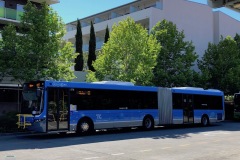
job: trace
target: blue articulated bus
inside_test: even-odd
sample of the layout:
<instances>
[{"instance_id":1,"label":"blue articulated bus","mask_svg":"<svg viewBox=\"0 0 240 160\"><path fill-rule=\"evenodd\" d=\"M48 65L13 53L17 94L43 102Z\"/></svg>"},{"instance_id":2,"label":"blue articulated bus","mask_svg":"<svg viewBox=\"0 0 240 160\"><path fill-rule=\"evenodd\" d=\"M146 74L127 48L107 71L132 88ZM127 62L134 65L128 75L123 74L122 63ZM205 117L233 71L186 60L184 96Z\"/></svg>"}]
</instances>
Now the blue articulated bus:
<instances>
[{"instance_id":1,"label":"blue articulated bus","mask_svg":"<svg viewBox=\"0 0 240 160\"><path fill-rule=\"evenodd\" d=\"M175 88L166 88L156 87L138 86L125 82L104 82L94 83L74 82L52 81L34 81L23 85L21 113L17 115L19 116L18 126L32 131L49 133L52 132L74 132L88 134L95 130L130 127L141 127L148 131L158 125L179 124L191 124L200 123L205 126L211 123L224 120L224 96L223 92L216 90L187 87Z\"/></svg>"}]
</instances>

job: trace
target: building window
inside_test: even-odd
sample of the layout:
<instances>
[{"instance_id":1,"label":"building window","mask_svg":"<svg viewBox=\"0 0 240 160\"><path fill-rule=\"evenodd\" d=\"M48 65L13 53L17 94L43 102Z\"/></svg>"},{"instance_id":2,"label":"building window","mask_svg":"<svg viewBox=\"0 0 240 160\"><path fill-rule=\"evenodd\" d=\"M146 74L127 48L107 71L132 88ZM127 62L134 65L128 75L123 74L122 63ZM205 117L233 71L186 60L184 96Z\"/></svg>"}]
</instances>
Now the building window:
<instances>
[{"instance_id":1,"label":"building window","mask_svg":"<svg viewBox=\"0 0 240 160\"><path fill-rule=\"evenodd\" d=\"M24 5L17 4L17 11L19 11L24 12Z\"/></svg>"},{"instance_id":2,"label":"building window","mask_svg":"<svg viewBox=\"0 0 240 160\"><path fill-rule=\"evenodd\" d=\"M163 0L160 0L156 2L156 8L163 10Z\"/></svg>"},{"instance_id":3,"label":"building window","mask_svg":"<svg viewBox=\"0 0 240 160\"><path fill-rule=\"evenodd\" d=\"M0 17L4 18L5 16L5 2L4 1L0 1Z\"/></svg>"},{"instance_id":4,"label":"building window","mask_svg":"<svg viewBox=\"0 0 240 160\"><path fill-rule=\"evenodd\" d=\"M20 21L24 11L24 5L17 4L17 20L19 20Z\"/></svg>"}]
</instances>

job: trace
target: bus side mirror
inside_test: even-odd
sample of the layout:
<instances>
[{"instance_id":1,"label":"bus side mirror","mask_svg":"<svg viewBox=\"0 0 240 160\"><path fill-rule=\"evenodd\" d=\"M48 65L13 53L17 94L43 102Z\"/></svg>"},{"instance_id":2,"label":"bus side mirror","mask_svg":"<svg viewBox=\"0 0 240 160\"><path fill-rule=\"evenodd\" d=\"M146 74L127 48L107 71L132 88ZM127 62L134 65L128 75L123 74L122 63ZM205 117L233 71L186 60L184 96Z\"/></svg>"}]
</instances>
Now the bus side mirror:
<instances>
[{"instance_id":1,"label":"bus side mirror","mask_svg":"<svg viewBox=\"0 0 240 160\"><path fill-rule=\"evenodd\" d=\"M40 97L41 95L41 90L39 89L37 89L36 94L37 97Z\"/></svg>"}]
</instances>

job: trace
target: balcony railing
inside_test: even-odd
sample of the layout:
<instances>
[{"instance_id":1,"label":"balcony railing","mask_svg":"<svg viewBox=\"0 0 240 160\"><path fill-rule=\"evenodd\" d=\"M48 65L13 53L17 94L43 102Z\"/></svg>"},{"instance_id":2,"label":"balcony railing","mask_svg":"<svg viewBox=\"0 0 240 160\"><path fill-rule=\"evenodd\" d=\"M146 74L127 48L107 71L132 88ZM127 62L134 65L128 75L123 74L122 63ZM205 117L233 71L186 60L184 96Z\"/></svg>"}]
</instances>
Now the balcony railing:
<instances>
[{"instance_id":1,"label":"balcony railing","mask_svg":"<svg viewBox=\"0 0 240 160\"><path fill-rule=\"evenodd\" d=\"M110 18L107 20L115 19L116 18L130 14L132 14L132 13L140 11L140 10L135 7L131 6L129 7L129 11L123 14L119 14L119 13L113 11L106 16ZM141 10L147 9L152 7L162 10L163 8L163 7L162 3L157 1L157 2L151 5L147 6L146 6L142 9ZM108 21L105 19L100 17L96 17L91 20L95 23L94 24L100 23L106 21ZM84 21L84 20L85 19L81 20L82 27L85 27L90 26L90 21L88 20L89 22ZM69 31L76 30L76 26L72 27L70 27L66 30Z\"/></svg>"},{"instance_id":2,"label":"balcony railing","mask_svg":"<svg viewBox=\"0 0 240 160\"><path fill-rule=\"evenodd\" d=\"M22 14L23 16L23 12L21 11L17 11L16 9L12 9L3 7L0 7L0 18L4 18L14 20L20 21L21 19Z\"/></svg>"}]
</instances>

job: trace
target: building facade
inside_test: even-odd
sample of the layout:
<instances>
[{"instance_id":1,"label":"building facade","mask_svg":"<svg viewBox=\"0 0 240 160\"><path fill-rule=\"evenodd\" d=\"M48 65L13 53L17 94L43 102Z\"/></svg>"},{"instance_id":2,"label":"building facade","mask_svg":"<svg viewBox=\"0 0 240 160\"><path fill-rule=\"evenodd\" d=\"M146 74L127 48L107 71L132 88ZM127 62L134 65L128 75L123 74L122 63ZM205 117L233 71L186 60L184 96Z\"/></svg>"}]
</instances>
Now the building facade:
<instances>
[{"instance_id":1,"label":"building facade","mask_svg":"<svg viewBox=\"0 0 240 160\"><path fill-rule=\"evenodd\" d=\"M22 15L24 10L23 9L24 5L26 4L28 0L0 0L0 29L1 29L7 24L12 23L16 25L19 23L21 15ZM59 0L29 0L37 6L40 6L41 3L45 2L50 5L52 4L59 3Z\"/></svg>"},{"instance_id":2,"label":"building facade","mask_svg":"<svg viewBox=\"0 0 240 160\"><path fill-rule=\"evenodd\" d=\"M81 19L83 38L83 51L88 51L88 46L90 34L90 21L94 22L94 26L96 34L96 45L97 49L100 49L104 42L105 30L107 26L111 29L112 26L122 20L127 18L129 16L133 18L138 23L142 25L150 31L156 23L164 19L171 21L176 24L179 31L183 30L187 41L192 41L195 47L195 50L201 59L208 46L208 42L214 43L218 43L221 36L225 37L229 35L233 37L238 33L240 34L240 13L233 10L228 7L217 8L215 7L225 6L226 2L222 1L217 5L214 3L218 0L211 1L197 0L139 0L126 4L100 13ZM66 23L67 33L64 38L69 41L75 44L75 38L77 21L74 21L67 24Z\"/></svg>"}]
</instances>

